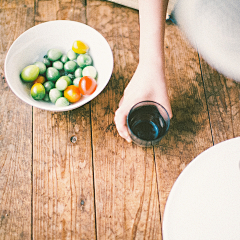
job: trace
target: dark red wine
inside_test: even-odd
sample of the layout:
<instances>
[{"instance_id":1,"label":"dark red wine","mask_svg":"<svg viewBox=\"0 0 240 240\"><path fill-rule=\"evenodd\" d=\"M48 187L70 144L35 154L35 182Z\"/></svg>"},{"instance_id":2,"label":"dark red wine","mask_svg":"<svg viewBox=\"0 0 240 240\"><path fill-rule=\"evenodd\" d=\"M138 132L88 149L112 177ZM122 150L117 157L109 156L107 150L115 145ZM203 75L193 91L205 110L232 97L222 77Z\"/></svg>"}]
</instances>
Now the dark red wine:
<instances>
[{"instance_id":1,"label":"dark red wine","mask_svg":"<svg viewBox=\"0 0 240 240\"><path fill-rule=\"evenodd\" d=\"M158 108L156 106L152 105L146 105L144 106L140 106L133 110L135 111L130 112L128 119L129 128L131 129L132 133L138 137L139 138L146 141L153 141L162 137L166 132L168 127L164 119L159 112Z\"/></svg>"},{"instance_id":2,"label":"dark red wine","mask_svg":"<svg viewBox=\"0 0 240 240\"><path fill-rule=\"evenodd\" d=\"M139 120L141 121L137 121L131 128L133 133L138 137L144 140L148 140L149 141L157 139L159 135L159 128L154 122L145 120L146 121Z\"/></svg>"}]
</instances>

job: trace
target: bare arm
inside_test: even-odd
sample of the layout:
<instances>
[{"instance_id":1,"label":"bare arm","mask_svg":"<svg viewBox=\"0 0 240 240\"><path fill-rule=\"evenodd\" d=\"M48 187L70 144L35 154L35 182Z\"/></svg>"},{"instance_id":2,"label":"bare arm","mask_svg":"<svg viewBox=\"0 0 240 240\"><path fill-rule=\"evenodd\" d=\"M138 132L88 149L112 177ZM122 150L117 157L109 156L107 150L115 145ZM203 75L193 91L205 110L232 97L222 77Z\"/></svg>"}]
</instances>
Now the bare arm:
<instances>
[{"instance_id":1,"label":"bare arm","mask_svg":"<svg viewBox=\"0 0 240 240\"><path fill-rule=\"evenodd\" d=\"M151 57L155 59L160 61L158 62L164 67L164 41L165 23L168 0L139 0L139 12L140 34L140 48L139 53L140 61Z\"/></svg>"},{"instance_id":2,"label":"bare arm","mask_svg":"<svg viewBox=\"0 0 240 240\"><path fill-rule=\"evenodd\" d=\"M126 127L126 118L131 107L136 103L140 101L149 100L155 101L163 105L168 111L171 118L172 115L171 108L167 92L165 77L164 41L165 22L168 0L139 0L139 10L140 32L139 64L131 80L125 90L123 97L119 103L119 107L115 114L115 121L117 129L120 135L128 141L130 142L131 140Z\"/></svg>"}]
</instances>

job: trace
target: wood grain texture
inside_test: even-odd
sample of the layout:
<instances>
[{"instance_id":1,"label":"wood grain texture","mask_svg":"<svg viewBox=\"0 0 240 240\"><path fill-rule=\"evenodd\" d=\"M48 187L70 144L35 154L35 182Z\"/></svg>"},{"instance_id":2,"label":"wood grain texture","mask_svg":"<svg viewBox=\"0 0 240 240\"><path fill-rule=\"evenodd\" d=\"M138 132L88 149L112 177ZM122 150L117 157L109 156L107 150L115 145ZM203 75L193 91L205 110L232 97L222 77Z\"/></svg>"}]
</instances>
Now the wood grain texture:
<instances>
[{"instance_id":1,"label":"wood grain texture","mask_svg":"<svg viewBox=\"0 0 240 240\"><path fill-rule=\"evenodd\" d=\"M155 153L158 183L161 206L161 214L163 215L167 198L172 187L175 181L179 175L189 163L199 154L214 144L212 143L211 128L209 122L208 113L202 79L198 55L196 51L192 48L176 26L171 23L166 23L165 45L166 67L166 75L168 83L170 99L173 112L173 117L171 120L170 130L164 139L155 148Z\"/></svg>"},{"instance_id":2,"label":"wood grain texture","mask_svg":"<svg viewBox=\"0 0 240 240\"><path fill-rule=\"evenodd\" d=\"M93 178L92 159L91 136L90 113L89 104L73 111L56 113L49 112L34 108L33 121L33 199L33 239L95 239L95 216L94 201ZM36 4L36 12L35 25L42 22L60 19L65 20L72 20L82 22L86 22L85 7L85 1L38 1Z\"/></svg>"},{"instance_id":3,"label":"wood grain texture","mask_svg":"<svg viewBox=\"0 0 240 240\"><path fill-rule=\"evenodd\" d=\"M34 1L32 0L0 0L0 9L13 9L29 7L30 8L34 8Z\"/></svg>"},{"instance_id":4,"label":"wood grain texture","mask_svg":"<svg viewBox=\"0 0 240 240\"><path fill-rule=\"evenodd\" d=\"M80 22L84 23L86 22L85 7L85 1L83 0L75 0L71 1L67 0L63 1L43 0L36 0L35 3L35 24L36 24L47 21L60 20L71 20Z\"/></svg>"},{"instance_id":5,"label":"wood grain texture","mask_svg":"<svg viewBox=\"0 0 240 240\"><path fill-rule=\"evenodd\" d=\"M202 75L206 94L206 98L208 107L211 126L214 144L239 136L240 136L240 106L239 102L240 98L240 83L233 80L225 77L219 73L210 66L201 58L201 63Z\"/></svg>"},{"instance_id":6,"label":"wood grain texture","mask_svg":"<svg viewBox=\"0 0 240 240\"><path fill-rule=\"evenodd\" d=\"M34 143L33 158L33 237L36 239L95 239L95 225L94 202L92 166L91 134L89 110L89 106L87 105L79 109L68 112L60 113L53 113L38 109L34 109L33 136Z\"/></svg>"},{"instance_id":7,"label":"wood grain texture","mask_svg":"<svg viewBox=\"0 0 240 240\"><path fill-rule=\"evenodd\" d=\"M100 31L109 43L113 51L115 65L113 74L107 87L97 98L92 101L92 118L94 170L96 206L97 239L161 239L161 222L159 210L159 204L153 150L152 148L146 149L128 143L119 137L114 124L114 114L126 85L131 78L136 68L138 61L139 34L138 21L138 15L137 11L115 5L111 3L104 3L100 1L87 1L87 17L89 25Z\"/></svg>"},{"instance_id":8,"label":"wood grain texture","mask_svg":"<svg viewBox=\"0 0 240 240\"><path fill-rule=\"evenodd\" d=\"M32 189L31 182L32 156L32 108L28 105L18 99L9 88L4 75L4 62L7 51L15 39L23 32L33 25L33 8L23 6L12 5L12 8L5 8L7 2L2 1L0 5L0 93L0 218L0 239L31 239L31 193ZM22 3L25 4L24 0Z\"/></svg>"}]
</instances>

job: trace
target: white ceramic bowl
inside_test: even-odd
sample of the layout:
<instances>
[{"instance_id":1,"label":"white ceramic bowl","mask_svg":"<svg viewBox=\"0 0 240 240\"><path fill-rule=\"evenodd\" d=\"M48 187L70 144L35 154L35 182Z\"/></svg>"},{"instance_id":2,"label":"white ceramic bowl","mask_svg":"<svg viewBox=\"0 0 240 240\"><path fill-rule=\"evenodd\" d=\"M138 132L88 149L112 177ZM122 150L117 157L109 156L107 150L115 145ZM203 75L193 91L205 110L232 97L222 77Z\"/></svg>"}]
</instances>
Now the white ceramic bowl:
<instances>
[{"instance_id":1,"label":"white ceramic bowl","mask_svg":"<svg viewBox=\"0 0 240 240\"><path fill-rule=\"evenodd\" d=\"M35 107L42 109L53 111L68 111L80 107L93 99L103 90L109 81L113 70L113 55L110 46L102 35L94 29L84 24L77 22L66 20L56 20L37 25L27 30L16 39L10 48L6 56L4 68L5 76L10 87L15 94L23 101ZM98 85L96 90L92 95L83 97L77 102L66 107L56 107L53 103L35 100L31 97L29 84L24 83L20 78L20 74L23 68L37 61L41 61L49 49L54 48L58 48L65 53L72 48L72 45L75 40L80 40L86 43L89 47L89 53L93 59L93 63L98 73L97 81Z\"/></svg>"}]
</instances>

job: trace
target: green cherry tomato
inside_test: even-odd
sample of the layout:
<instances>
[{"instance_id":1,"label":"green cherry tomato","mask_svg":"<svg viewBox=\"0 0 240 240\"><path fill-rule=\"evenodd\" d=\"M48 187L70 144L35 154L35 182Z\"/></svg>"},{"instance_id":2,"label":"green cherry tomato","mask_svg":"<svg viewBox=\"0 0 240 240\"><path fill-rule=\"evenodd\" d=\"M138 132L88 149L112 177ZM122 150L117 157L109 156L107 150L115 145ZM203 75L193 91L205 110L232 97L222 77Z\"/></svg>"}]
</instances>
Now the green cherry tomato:
<instances>
[{"instance_id":1,"label":"green cherry tomato","mask_svg":"<svg viewBox=\"0 0 240 240\"><path fill-rule=\"evenodd\" d=\"M79 82L81 78L82 77L77 77L73 80L73 84L78 87L79 87Z\"/></svg>"},{"instance_id":2,"label":"green cherry tomato","mask_svg":"<svg viewBox=\"0 0 240 240\"><path fill-rule=\"evenodd\" d=\"M72 82L74 78L74 74L70 73L69 73L66 75L70 78L71 82ZM70 84L69 83L69 85L70 85Z\"/></svg>"},{"instance_id":3,"label":"green cherry tomato","mask_svg":"<svg viewBox=\"0 0 240 240\"><path fill-rule=\"evenodd\" d=\"M66 54L64 54L63 56L62 54L61 61L63 63L65 63L69 60Z\"/></svg>"},{"instance_id":4,"label":"green cherry tomato","mask_svg":"<svg viewBox=\"0 0 240 240\"><path fill-rule=\"evenodd\" d=\"M22 70L21 74L21 78L25 81L27 82L31 82L33 81L38 77L39 73L39 67L35 65L30 65L26 67Z\"/></svg>"},{"instance_id":5,"label":"green cherry tomato","mask_svg":"<svg viewBox=\"0 0 240 240\"><path fill-rule=\"evenodd\" d=\"M72 84L72 80L67 76L62 76L57 80L64 79L66 81L68 86Z\"/></svg>"},{"instance_id":6,"label":"green cherry tomato","mask_svg":"<svg viewBox=\"0 0 240 240\"><path fill-rule=\"evenodd\" d=\"M59 97L61 98L58 98L55 104L56 106L61 107L68 106L69 105L69 101L64 97Z\"/></svg>"},{"instance_id":7,"label":"green cherry tomato","mask_svg":"<svg viewBox=\"0 0 240 240\"><path fill-rule=\"evenodd\" d=\"M62 54L61 50L54 48L55 49L51 49L47 52L47 56L50 61L56 61L61 58Z\"/></svg>"},{"instance_id":8,"label":"green cherry tomato","mask_svg":"<svg viewBox=\"0 0 240 240\"><path fill-rule=\"evenodd\" d=\"M52 81L48 81L43 84L47 93L48 92L53 88L56 86L55 85Z\"/></svg>"},{"instance_id":9,"label":"green cherry tomato","mask_svg":"<svg viewBox=\"0 0 240 240\"><path fill-rule=\"evenodd\" d=\"M39 74L41 74L41 75L45 73L46 71L46 65L42 62L36 62L33 64L39 67Z\"/></svg>"},{"instance_id":10,"label":"green cherry tomato","mask_svg":"<svg viewBox=\"0 0 240 240\"><path fill-rule=\"evenodd\" d=\"M64 70L69 73L74 73L77 67L77 63L74 61L69 61L65 63L64 66Z\"/></svg>"},{"instance_id":11,"label":"green cherry tomato","mask_svg":"<svg viewBox=\"0 0 240 240\"><path fill-rule=\"evenodd\" d=\"M50 102L49 94L46 93L43 99L45 102Z\"/></svg>"},{"instance_id":12,"label":"green cherry tomato","mask_svg":"<svg viewBox=\"0 0 240 240\"><path fill-rule=\"evenodd\" d=\"M91 56L88 54L80 54L77 58L77 64L82 68L86 66L92 65L92 61L93 63Z\"/></svg>"},{"instance_id":13,"label":"green cherry tomato","mask_svg":"<svg viewBox=\"0 0 240 240\"><path fill-rule=\"evenodd\" d=\"M45 94L45 90L44 86L40 83L36 83L32 86L31 91L31 96L36 100L40 100L44 98Z\"/></svg>"},{"instance_id":14,"label":"green cherry tomato","mask_svg":"<svg viewBox=\"0 0 240 240\"><path fill-rule=\"evenodd\" d=\"M63 68L63 63L60 61L56 61L52 63L54 64L52 66L58 70L62 70Z\"/></svg>"},{"instance_id":15,"label":"green cherry tomato","mask_svg":"<svg viewBox=\"0 0 240 240\"><path fill-rule=\"evenodd\" d=\"M45 67L50 67L51 65L51 63L49 59L45 58L43 58L43 63L47 66Z\"/></svg>"},{"instance_id":16,"label":"green cherry tomato","mask_svg":"<svg viewBox=\"0 0 240 240\"><path fill-rule=\"evenodd\" d=\"M51 81L55 81L60 77L60 73L59 72L56 68L52 67L48 67L50 68L47 68L46 75L47 79Z\"/></svg>"},{"instance_id":17,"label":"green cherry tomato","mask_svg":"<svg viewBox=\"0 0 240 240\"><path fill-rule=\"evenodd\" d=\"M96 79L97 76L97 72L94 66L86 66L82 71L82 76L89 76L95 79Z\"/></svg>"},{"instance_id":18,"label":"green cherry tomato","mask_svg":"<svg viewBox=\"0 0 240 240\"><path fill-rule=\"evenodd\" d=\"M49 93L49 97L51 101L51 102L55 104L55 103L57 100L59 98L63 96L63 93L56 88L52 88L54 89L51 89Z\"/></svg>"},{"instance_id":19,"label":"green cherry tomato","mask_svg":"<svg viewBox=\"0 0 240 240\"><path fill-rule=\"evenodd\" d=\"M80 67L76 69L74 73L75 77L82 77L82 69Z\"/></svg>"},{"instance_id":20,"label":"green cherry tomato","mask_svg":"<svg viewBox=\"0 0 240 240\"><path fill-rule=\"evenodd\" d=\"M63 78L59 78L56 82L55 86L59 91L63 91L67 88L68 84L68 82Z\"/></svg>"},{"instance_id":21,"label":"green cherry tomato","mask_svg":"<svg viewBox=\"0 0 240 240\"><path fill-rule=\"evenodd\" d=\"M68 60L73 60L77 59L77 55L78 57L77 53L75 53L72 49L67 52L67 57L70 59Z\"/></svg>"}]
</instances>

